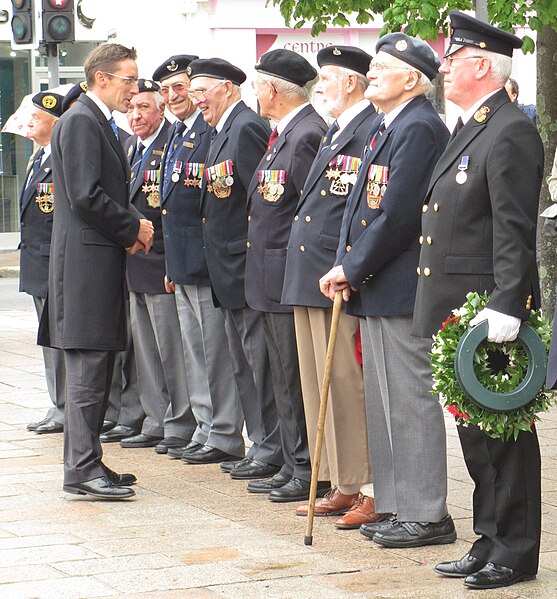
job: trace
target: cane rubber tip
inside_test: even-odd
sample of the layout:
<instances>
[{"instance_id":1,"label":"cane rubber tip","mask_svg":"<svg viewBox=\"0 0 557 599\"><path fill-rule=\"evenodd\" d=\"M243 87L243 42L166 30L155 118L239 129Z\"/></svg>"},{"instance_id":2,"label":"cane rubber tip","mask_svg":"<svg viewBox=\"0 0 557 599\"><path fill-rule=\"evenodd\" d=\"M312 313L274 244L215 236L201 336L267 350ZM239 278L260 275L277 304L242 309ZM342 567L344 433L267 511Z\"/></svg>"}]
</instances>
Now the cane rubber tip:
<instances>
[{"instance_id":1,"label":"cane rubber tip","mask_svg":"<svg viewBox=\"0 0 557 599\"><path fill-rule=\"evenodd\" d=\"M308 546L312 545L313 537L311 536L305 536L304 539L304 545Z\"/></svg>"}]
</instances>

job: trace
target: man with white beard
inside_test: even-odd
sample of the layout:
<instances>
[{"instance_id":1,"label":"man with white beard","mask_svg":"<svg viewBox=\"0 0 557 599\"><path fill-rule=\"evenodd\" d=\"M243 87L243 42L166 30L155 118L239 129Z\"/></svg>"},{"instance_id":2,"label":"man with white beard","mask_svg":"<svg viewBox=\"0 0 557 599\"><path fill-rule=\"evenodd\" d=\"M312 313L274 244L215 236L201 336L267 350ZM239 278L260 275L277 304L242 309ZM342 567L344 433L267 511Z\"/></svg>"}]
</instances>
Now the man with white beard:
<instances>
[{"instance_id":1,"label":"man with white beard","mask_svg":"<svg viewBox=\"0 0 557 599\"><path fill-rule=\"evenodd\" d=\"M371 56L359 48L347 46L330 46L320 51L317 57L320 78L315 88L315 105L322 115L335 119L323 140L309 173L294 218L287 254L287 263L282 302L293 306L304 404L310 448L314 449L327 342L331 323L332 303L319 292L319 278L334 265L345 204L356 178L362 152L376 114L374 108L363 96L368 84L366 76ZM371 482L370 462L368 453L362 371L355 354L358 319L342 312L340 322L330 388L330 405L327 416L319 481L331 480L333 490L315 504L315 516L342 515L335 525L340 528L357 528L362 524L376 521L380 516L375 514L373 496L361 494L362 486ZM296 510L299 515L307 515L308 505L303 505Z\"/></svg>"}]
</instances>

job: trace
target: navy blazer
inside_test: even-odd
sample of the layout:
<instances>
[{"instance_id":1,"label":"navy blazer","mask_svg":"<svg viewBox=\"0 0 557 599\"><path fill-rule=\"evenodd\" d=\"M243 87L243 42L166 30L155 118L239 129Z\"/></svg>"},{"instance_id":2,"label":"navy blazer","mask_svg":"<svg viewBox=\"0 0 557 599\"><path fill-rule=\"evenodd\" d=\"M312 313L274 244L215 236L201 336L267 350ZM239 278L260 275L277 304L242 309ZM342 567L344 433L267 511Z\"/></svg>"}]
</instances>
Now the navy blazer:
<instances>
[{"instance_id":1,"label":"navy blazer","mask_svg":"<svg viewBox=\"0 0 557 599\"><path fill-rule=\"evenodd\" d=\"M178 182L170 181L166 194L161 196L162 222L166 260L166 274L170 280L182 285L197 285L208 286L210 283L203 245L203 236L201 224L200 207L201 188L185 184L185 180L192 178L187 176L187 165L195 163L204 165L209 147L212 129L205 122L200 112L190 130L186 131L175 158L183 163ZM168 146L161 161L161 195L166 163ZM172 124L167 135L169 143L173 139L176 125Z\"/></svg>"},{"instance_id":2,"label":"navy blazer","mask_svg":"<svg viewBox=\"0 0 557 599\"><path fill-rule=\"evenodd\" d=\"M360 316L412 315L417 283L416 269L418 264L421 211L431 173L449 138L448 130L435 111L430 101L423 95L412 99L396 117L371 150L367 151L356 183L347 204L342 224L336 263L342 265L348 281L358 291L352 292L347 308L347 313ZM367 196L368 178L372 165L388 168L388 178L384 183L386 187L378 202ZM376 128L382 117L378 115L375 124Z\"/></svg>"},{"instance_id":3,"label":"navy blazer","mask_svg":"<svg viewBox=\"0 0 557 599\"><path fill-rule=\"evenodd\" d=\"M244 286L247 233L247 190L253 174L266 150L270 134L270 129L266 122L241 100L234 108L220 131L211 144L205 168L221 164L228 160L232 162L232 183L228 197L220 198L209 190L207 178L204 176L201 200L201 212L205 252L215 304L227 309L238 309L246 306Z\"/></svg>"},{"instance_id":4,"label":"navy blazer","mask_svg":"<svg viewBox=\"0 0 557 599\"><path fill-rule=\"evenodd\" d=\"M45 203L40 203L36 201L41 193L38 188L41 184L52 184L52 176L51 159L50 154L43 162L39 171L32 174L30 181L32 166L27 171L20 197L20 275L19 290L34 296L45 298L48 290L48 273L50 249L54 212L53 193Z\"/></svg>"},{"instance_id":5,"label":"navy blazer","mask_svg":"<svg viewBox=\"0 0 557 599\"><path fill-rule=\"evenodd\" d=\"M130 182L130 202L144 217L152 222L154 227L154 239L152 248L147 256L142 250L132 256L128 254L126 273L129 292L164 294L165 257L162 226L161 221L160 195L153 195L144 191L145 181L144 171L155 171L159 170L170 124L165 118L164 124L157 137L144 153L138 175ZM136 148L138 139L137 135L133 135L125 141L124 148L131 163Z\"/></svg>"},{"instance_id":6,"label":"navy blazer","mask_svg":"<svg viewBox=\"0 0 557 599\"><path fill-rule=\"evenodd\" d=\"M290 120L273 145L264 155L253 176L248 191L248 250L246 256L245 290L247 303L253 309L268 312L292 312L292 307L281 304L281 300L285 271L287 247L294 215L307 175L327 127L323 120L311 105L307 105ZM276 200L274 196L266 199L260 187L259 174L264 171L283 172L285 176L284 191Z\"/></svg>"},{"instance_id":7,"label":"navy blazer","mask_svg":"<svg viewBox=\"0 0 557 599\"><path fill-rule=\"evenodd\" d=\"M328 308L332 307L332 302L321 293L319 287L319 279L332 268L339 242L340 228L347 199L353 186L353 181L341 185L339 180L327 176L331 169L330 162L339 155L360 158L373 121L376 116L375 109L370 105L354 117L339 134L332 144L319 151L315 158L303 187L303 192L295 212L289 240L286 261L286 271L282 297L282 303L293 305Z\"/></svg>"}]
</instances>

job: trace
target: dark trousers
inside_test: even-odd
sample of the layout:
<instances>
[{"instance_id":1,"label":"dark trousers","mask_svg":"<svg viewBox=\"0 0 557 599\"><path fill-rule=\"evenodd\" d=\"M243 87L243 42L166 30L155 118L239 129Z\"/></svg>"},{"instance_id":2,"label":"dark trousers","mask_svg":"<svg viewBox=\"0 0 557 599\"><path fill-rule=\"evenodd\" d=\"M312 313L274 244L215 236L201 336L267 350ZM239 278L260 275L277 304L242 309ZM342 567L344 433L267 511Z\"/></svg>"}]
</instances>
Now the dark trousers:
<instances>
[{"instance_id":1,"label":"dark trousers","mask_svg":"<svg viewBox=\"0 0 557 599\"><path fill-rule=\"evenodd\" d=\"M64 427L64 484L74 484L88 481L105 474L102 462L102 450L99 438L108 401L112 379L115 356L115 352L94 350L72 349L63 351L66 370L66 403Z\"/></svg>"},{"instance_id":2,"label":"dark trousers","mask_svg":"<svg viewBox=\"0 0 557 599\"><path fill-rule=\"evenodd\" d=\"M474 530L480 537L474 544L470 552L475 557L483 561L505 566L529 574L536 574L538 569L541 527L541 459L536 431L519 433L518 439L504 442L488 437L476 426L457 426L468 471L475 484L473 499Z\"/></svg>"}]
</instances>

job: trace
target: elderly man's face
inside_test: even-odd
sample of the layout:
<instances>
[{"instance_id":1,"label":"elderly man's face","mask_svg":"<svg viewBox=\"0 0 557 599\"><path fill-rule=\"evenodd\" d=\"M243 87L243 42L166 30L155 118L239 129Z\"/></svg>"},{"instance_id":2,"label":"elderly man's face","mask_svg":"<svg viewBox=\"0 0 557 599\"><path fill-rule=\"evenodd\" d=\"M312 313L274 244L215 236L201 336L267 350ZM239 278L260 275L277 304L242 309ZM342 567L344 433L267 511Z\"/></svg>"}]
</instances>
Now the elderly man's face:
<instances>
[{"instance_id":1,"label":"elderly man's face","mask_svg":"<svg viewBox=\"0 0 557 599\"><path fill-rule=\"evenodd\" d=\"M190 87L190 97L192 97L193 104L200 109L204 119L210 126L214 127L231 103L231 97L228 88L232 83L226 80L221 80L208 77L197 77L192 80Z\"/></svg>"},{"instance_id":2,"label":"elderly man's face","mask_svg":"<svg viewBox=\"0 0 557 599\"><path fill-rule=\"evenodd\" d=\"M405 86L408 82L410 72L416 70L395 57L383 51L379 51L376 56L370 63L370 68L367 74L369 85L365 93L365 97L386 113L395 108L404 101Z\"/></svg>"},{"instance_id":3,"label":"elderly man's face","mask_svg":"<svg viewBox=\"0 0 557 599\"><path fill-rule=\"evenodd\" d=\"M50 141L53 129L58 119L52 115L37 107L33 107L28 125L29 133L29 138L42 147L46 146Z\"/></svg>"},{"instance_id":4,"label":"elderly man's face","mask_svg":"<svg viewBox=\"0 0 557 599\"><path fill-rule=\"evenodd\" d=\"M345 89L345 83L347 76L340 71L338 67L331 65L325 65L320 68L319 75L319 79L314 88L315 105L321 115L324 116L336 118L344 111L348 95Z\"/></svg>"},{"instance_id":5,"label":"elderly man's face","mask_svg":"<svg viewBox=\"0 0 557 599\"><path fill-rule=\"evenodd\" d=\"M132 98L128 109L127 116L128 122L132 130L141 140L145 140L156 132L164 117L164 103L159 108L154 92L141 92Z\"/></svg>"},{"instance_id":6,"label":"elderly man's face","mask_svg":"<svg viewBox=\"0 0 557 599\"><path fill-rule=\"evenodd\" d=\"M188 76L184 73L180 73L165 79L161 82L161 88L160 92L164 99L168 108L176 118L182 121L193 113L194 107L188 95L190 88L190 81Z\"/></svg>"}]
</instances>

